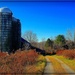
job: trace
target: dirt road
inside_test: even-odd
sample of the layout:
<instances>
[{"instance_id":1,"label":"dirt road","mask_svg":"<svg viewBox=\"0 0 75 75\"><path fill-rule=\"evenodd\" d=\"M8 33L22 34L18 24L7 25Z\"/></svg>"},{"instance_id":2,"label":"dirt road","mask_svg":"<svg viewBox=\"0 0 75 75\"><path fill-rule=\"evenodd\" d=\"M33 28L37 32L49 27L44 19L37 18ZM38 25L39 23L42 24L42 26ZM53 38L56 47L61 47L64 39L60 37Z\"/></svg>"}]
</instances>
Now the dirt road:
<instances>
[{"instance_id":1,"label":"dirt road","mask_svg":"<svg viewBox=\"0 0 75 75\"><path fill-rule=\"evenodd\" d=\"M44 75L50 75L48 74L53 75L54 72L52 64L48 58L46 58L47 64L44 71Z\"/></svg>"},{"instance_id":2,"label":"dirt road","mask_svg":"<svg viewBox=\"0 0 75 75\"><path fill-rule=\"evenodd\" d=\"M53 64L55 62L52 62L49 58L50 56L48 56L47 58L46 56L47 64L45 68L44 73L43 75L75 75L75 71L74 71L67 65L62 61L55 57L52 58L54 59L57 63L58 61L61 66L61 68L62 68L66 71L61 71L65 73L61 73L59 72L60 70L59 66L57 65L59 69L59 71L57 73L56 71ZM51 56L51 57L52 57L53 56Z\"/></svg>"}]
</instances>

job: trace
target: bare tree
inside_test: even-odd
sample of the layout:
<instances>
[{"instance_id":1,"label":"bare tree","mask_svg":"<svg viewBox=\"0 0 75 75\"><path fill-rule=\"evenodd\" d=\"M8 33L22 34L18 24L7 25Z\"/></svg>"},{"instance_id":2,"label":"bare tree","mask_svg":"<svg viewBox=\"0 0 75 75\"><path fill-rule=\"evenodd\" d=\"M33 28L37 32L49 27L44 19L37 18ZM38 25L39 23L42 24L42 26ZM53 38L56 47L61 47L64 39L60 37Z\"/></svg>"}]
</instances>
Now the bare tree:
<instances>
[{"instance_id":1,"label":"bare tree","mask_svg":"<svg viewBox=\"0 0 75 75\"><path fill-rule=\"evenodd\" d=\"M46 38L42 38L41 42L38 43L38 48L42 49L43 51L44 49L46 40L44 39Z\"/></svg>"},{"instance_id":2,"label":"bare tree","mask_svg":"<svg viewBox=\"0 0 75 75\"><path fill-rule=\"evenodd\" d=\"M74 30L74 44L75 42L75 28Z\"/></svg>"},{"instance_id":3,"label":"bare tree","mask_svg":"<svg viewBox=\"0 0 75 75\"><path fill-rule=\"evenodd\" d=\"M74 49L75 47L74 48L75 44L75 29L72 33L69 29L67 32L67 39L66 43L69 47L69 49Z\"/></svg>"},{"instance_id":4,"label":"bare tree","mask_svg":"<svg viewBox=\"0 0 75 75\"><path fill-rule=\"evenodd\" d=\"M38 45L37 44L38 38L37 40L37 35L31 31L26 31L23 36L23 38L29 42L34 46Z\"/></svg>"},{"instance_id":5,"label":"bare tree","mask_svg":"<svg viewBox=\"0 0 75 75\"><path fill-rule=\"evenodd\" d=\"M67 32L67 38L66 36L67 40L72 41L73 37L71 31L69 29Z\"/></svg>"},{"instance_id":6,"label":"bare tree","mask_svg":"<svg viewBox=\"0 0 75 75\"><path fill-rule=\"evenodd\" d=\"M46 39L44 38L42 38L42 42L41 43L43 51L45 47L45 45Z\"/></svg>"},{"instance_id":7,"label":"bare tree","mask_svg":"<svg viewBox=\"0 0 75 75\"><path fill-rule=\"evenodd\" d=\"M75 48L75 28L74 30L74 50Z\"/></svg>"}]
</instances>

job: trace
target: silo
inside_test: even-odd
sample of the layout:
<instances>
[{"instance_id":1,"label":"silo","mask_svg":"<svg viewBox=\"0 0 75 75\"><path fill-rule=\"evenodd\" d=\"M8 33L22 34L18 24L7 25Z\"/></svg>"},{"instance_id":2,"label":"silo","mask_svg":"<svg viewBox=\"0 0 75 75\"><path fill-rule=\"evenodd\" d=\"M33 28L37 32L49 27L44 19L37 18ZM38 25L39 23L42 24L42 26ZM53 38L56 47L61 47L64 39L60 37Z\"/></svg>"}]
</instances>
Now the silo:
<instances>
[{"instance_id":1,"label":"silo","mask_svg":"<svg viewBox=\"0 0 75 75\"><path fill-rule=\"evenodd\" d=\"M20 20L15 18L16 17L12 17L12 31L13 37L12 41L13 49L14 51L20 49L21 47L21 25Z\"/></svg>"},{"instance_id":2,"label":"silo","mask_svg":"<svg viewBox=\"0 0 75 75\"><path fill-rule=\"evenodd\" d=\"M3 52L7 52L5 51L10 52L12 48L12 44L11 39L12 41L11 37L12 39L12 30L11 32L12 26L12 13L10 9L6 7L2 7L4 8L0 8L0 50Z\"/></svg>"}]
</instances>

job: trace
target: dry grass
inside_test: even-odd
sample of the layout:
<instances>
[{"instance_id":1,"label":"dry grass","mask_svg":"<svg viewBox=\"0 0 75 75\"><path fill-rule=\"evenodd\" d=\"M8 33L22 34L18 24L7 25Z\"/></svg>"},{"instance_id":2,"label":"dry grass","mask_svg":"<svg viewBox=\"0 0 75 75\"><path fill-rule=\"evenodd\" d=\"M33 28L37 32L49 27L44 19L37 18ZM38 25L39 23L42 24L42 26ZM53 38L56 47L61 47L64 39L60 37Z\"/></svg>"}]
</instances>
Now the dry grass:
<instances>
[{"instance_id":1,"label":"dry grass","mask_svg":"<svg viewBox=\"0 0 75 75\"><path fill-rule=\"evenodd\" d=\"M46 63L45 57L41 55L39 55L37 59L37 63L32 66L30 65L31 66L27 66L26 71L28 73L34 73L32 74L37 73L42 74L44 70Z\"/></svg>"},{"instance_id":2,"label":"dry grass","mask_svg":"<svg viewBox=\"0 0 75 75\"><path fill-rule=\"evenodd\" d=\"M73 60L66 58L62 56L59 56L55 55L54 57L56 57L61 60L66 64L72 69L75 71L75 59Z\"/></svg>"},{"instance_id":3,"label":"dry grass","mask_svg":"<svg viewBox=\"0 0 75 75\"><path fill-rule=\"evenodd\" d=\"M39 72L43 72L46 64L46 60L44 56L40 55L39 56L37 60L38 63L36 64L37 68L38 70L39 68Z\"/></svg>"},{"instance_id":4,"label":"dry grass","mask_svg":"<svg viewBox=\"0 0 75 75\"><path fill-rule=\"evenodd\" d=\"M66 71L62 68L61 64L53 56L47 56L51 62L53 66L54 69L54 71L56 74L53 75L65 75L63 73L66 73ZM58 73L58 74L57 73ZM59 74L60 73L60 74ZM67 74L66 74L67 75Z\"/></svg>"}]
</instances>

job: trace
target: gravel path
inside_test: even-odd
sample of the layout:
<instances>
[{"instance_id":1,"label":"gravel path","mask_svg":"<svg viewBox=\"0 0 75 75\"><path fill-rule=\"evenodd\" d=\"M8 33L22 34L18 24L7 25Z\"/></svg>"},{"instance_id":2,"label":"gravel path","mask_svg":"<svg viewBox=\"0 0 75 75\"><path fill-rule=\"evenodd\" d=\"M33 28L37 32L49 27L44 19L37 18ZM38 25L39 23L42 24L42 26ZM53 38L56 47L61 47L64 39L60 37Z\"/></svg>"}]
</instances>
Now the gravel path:
<instances>
[{"instance_id":1,"label":"gravel path","mask_svg":"<svg viewBox=\"0 0 75 75\"><path fill-rule=\"evenodd\" d=\"M55 73L54 72L52 64L48 58L46 58L47 62L47 64L45 68L44 73L43 75L54 75L51 73Z\"/></svg>"},{"instance_id":2,"label":"gravel path","mask_svg":"<svg viewBox=\"0 0 75 75\"><path fill-rule=\"evenodd\" d=\"M44 73L43 75L56 75L52 73L54 73L54 72L52 64L48 58L46 56L47 64L45 68ZM54 57L61 65L68 74L68 75L75 75L75 71L74 71L67 65L59 59ZM67 75L67 74L63 74L65 75ZM62 74L58 74L61 75L62 75Z\"/></svg>"}]
</instances>

